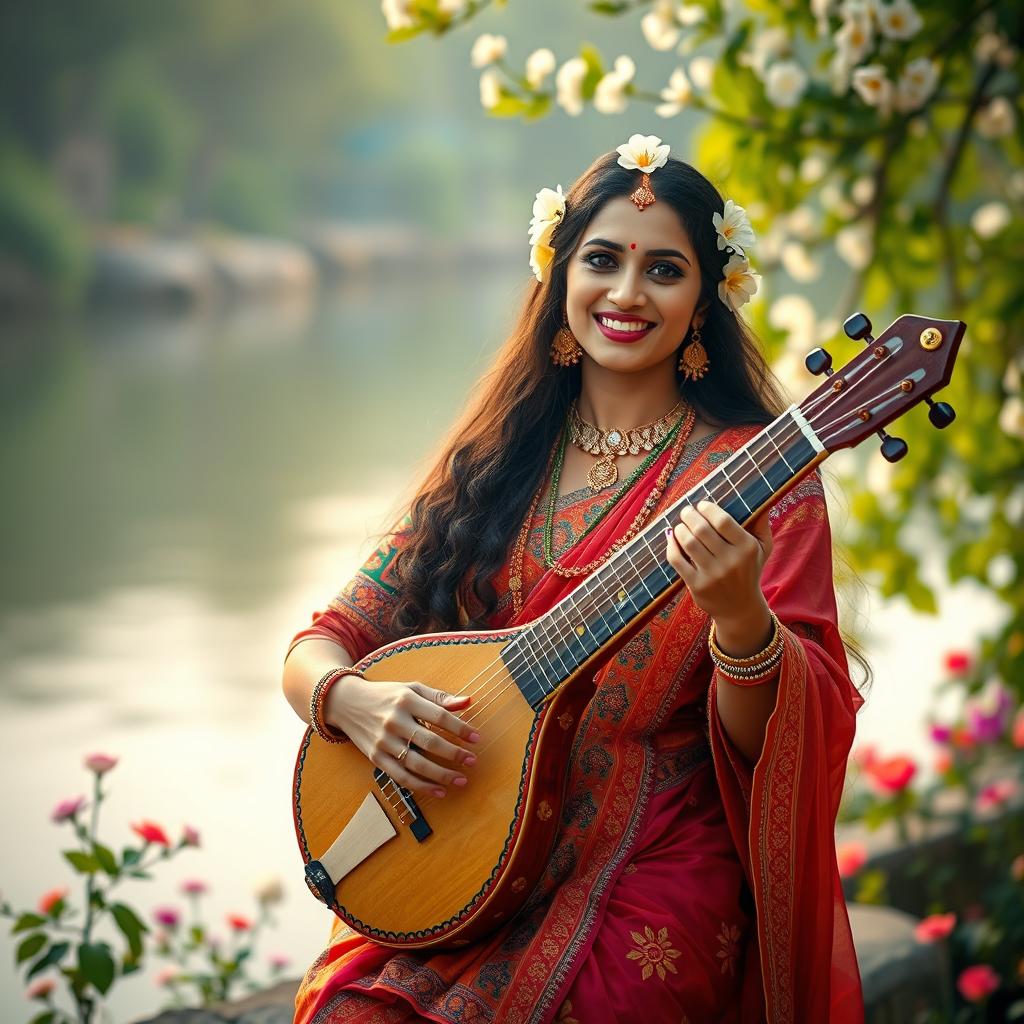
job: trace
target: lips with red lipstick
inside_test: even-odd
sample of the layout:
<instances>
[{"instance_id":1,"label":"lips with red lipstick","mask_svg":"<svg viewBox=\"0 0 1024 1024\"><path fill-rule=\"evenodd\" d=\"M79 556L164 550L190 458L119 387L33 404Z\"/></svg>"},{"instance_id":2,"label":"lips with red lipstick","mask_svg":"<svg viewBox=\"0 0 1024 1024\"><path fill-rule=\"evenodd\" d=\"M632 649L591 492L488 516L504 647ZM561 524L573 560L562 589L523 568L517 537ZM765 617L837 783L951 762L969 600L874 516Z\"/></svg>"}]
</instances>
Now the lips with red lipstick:
<instances>
[{"instance_id":1,"label":"lips with red lipstick","mask_svg":"<svg viewBox=\"0 0 1024 1024\"><path fill-rule=\"evenodd\" d=\"M644 318L630 315L617 314L610 311L601 311L593 315L595 322L603 334L611 340L620 343L631 343L639 340L648 334L655 324Z\"/></svg>"}]
</instances>

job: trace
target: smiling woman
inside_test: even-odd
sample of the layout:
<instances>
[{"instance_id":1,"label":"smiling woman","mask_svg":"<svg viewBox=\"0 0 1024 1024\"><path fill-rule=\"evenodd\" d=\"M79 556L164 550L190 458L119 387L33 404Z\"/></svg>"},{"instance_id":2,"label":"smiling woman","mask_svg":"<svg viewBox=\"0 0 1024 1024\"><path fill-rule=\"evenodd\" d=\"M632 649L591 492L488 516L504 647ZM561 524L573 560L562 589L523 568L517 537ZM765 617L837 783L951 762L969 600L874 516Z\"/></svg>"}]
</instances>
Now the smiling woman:
<instances>
[{"instance_id":1,"label":"smiling woman","mask_svg":"<svg viewBox=\"0 0 1024 1024\"><path fill-rule=\"evenodd\" d=\"M295 1001L298 1024L344 1021L659 1022L862 1021L859 975L836 865L833 831L859 698L836 620L829 526L818 470L813 470L744 529L718 503L687 501L663 540L668 565L685 583L594 674L584 713L563 725L574 734L564 778L563 813L519 915L462 948L390 948L337 919L327 947L307 971ZM744 250L754 239L743 212L653 137L636 136L589 167L569 191L543 189L533 209L531 265L538 279L510 337L392 535L288 649L283 688L298 716L328 742L350 741L377 769L420 800L449 798L483 814L494 794L473 791L501 734L470 684L452 681L450 694L419 683L369 681L345 668L390 641L425 632L516 629L538 621L681 499L782 412L781 392L737 311L757 286Z\"/></svg>"}]
</instances>

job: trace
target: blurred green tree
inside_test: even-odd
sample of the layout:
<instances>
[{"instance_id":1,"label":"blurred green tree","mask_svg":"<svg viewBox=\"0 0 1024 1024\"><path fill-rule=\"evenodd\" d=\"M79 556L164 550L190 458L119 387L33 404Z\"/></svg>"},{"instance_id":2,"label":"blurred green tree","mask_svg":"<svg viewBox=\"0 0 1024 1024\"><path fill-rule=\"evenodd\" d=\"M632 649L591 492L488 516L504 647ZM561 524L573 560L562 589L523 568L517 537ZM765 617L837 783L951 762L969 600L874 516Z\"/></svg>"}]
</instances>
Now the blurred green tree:
<instances>
[{"instance_id":1,"label":"blurred green tree","mask_svg":"<svg viewBox=\"0 0 1024 1024\"><path fill-rule=\"evenodd\" d=\"M1021 392L1024 339L1024 283L1019 270L1024 252L1024 151L1020 104L1024 8L1011 0L957 0L919 10L908 0L813 0L809 5L733 0L590 0L590 11L603 16L640 15L642 35L653 52L607 60L588 43L561 63L539 38L530 39L522 69L508 59L508 39L487 32L476 39L471 61L480 71L480 103L491 116L533 119L557 112L577 117L587 108L614 115L642 102L668 120L691 108L706 114L697 136L695 163L747 209L761 237L755 257L766 277L768 300L753 304L751 317L795 399L802 398L816 381L803 368L803 355L816 344L832 341L839 366L860 347L837 334L840 321L862 304L876 319L906 311L967 321L968 331L951 385L942 395L960 414L953 428L938 433L917 409L898 423L911 454L893 467L875 453L846 462L843 476L856 525L848 544L858 568L873 577L884 596L901 595L917 609L936 612L936 594L920 568L929 555L940 554L950 580L971 578L998 595L1008 614L984 638L969 689L996 675L1024 696L1024 403ZM475 17L489 3L478 0L382 0L389 42L400 43L426 32L440 37ZM637 70L667 83L660 88L637 82Z\"/></svg>"}]
</instances>

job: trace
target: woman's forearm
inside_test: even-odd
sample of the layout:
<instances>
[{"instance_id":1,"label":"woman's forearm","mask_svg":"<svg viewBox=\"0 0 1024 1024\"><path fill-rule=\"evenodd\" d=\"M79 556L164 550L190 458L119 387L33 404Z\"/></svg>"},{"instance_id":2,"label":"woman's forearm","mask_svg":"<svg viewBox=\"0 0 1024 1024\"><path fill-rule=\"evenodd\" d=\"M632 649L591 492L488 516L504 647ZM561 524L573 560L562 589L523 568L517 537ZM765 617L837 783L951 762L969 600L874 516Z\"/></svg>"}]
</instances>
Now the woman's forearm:
<instances>
[{"instance_id":1,"label":"woman's forearm","mask_svg":"<svg viewBox=\"0 0 1024 1024\"><path fill-rule=\"evenodd\" d=\"M312 637L297 644L286 659L283 672L282 688L287 701L304 724L310 725L310 706L313 688L321 677L333 668L353 665L353 658L343 646L326 638Z\"/></svg>"}]
</instances>

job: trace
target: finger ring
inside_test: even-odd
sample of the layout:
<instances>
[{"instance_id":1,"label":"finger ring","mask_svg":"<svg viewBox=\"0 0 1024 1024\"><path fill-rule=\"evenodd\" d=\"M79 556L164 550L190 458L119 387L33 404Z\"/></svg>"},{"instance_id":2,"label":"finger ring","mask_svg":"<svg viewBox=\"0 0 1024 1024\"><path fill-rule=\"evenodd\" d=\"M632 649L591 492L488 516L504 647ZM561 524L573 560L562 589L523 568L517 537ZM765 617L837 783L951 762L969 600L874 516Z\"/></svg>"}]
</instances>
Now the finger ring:
<instances>
[{"instance_id":1,"label":"finger ring","mask_svg":"<svg viewBox=\"0 0 1024 1024\"><path fill-rule=\"evenodd\" d=\"M409 752L412 744L411 737L401 752L397 755L396 759L398 762L402 762Z\"/></svg>"}]
</instances>

